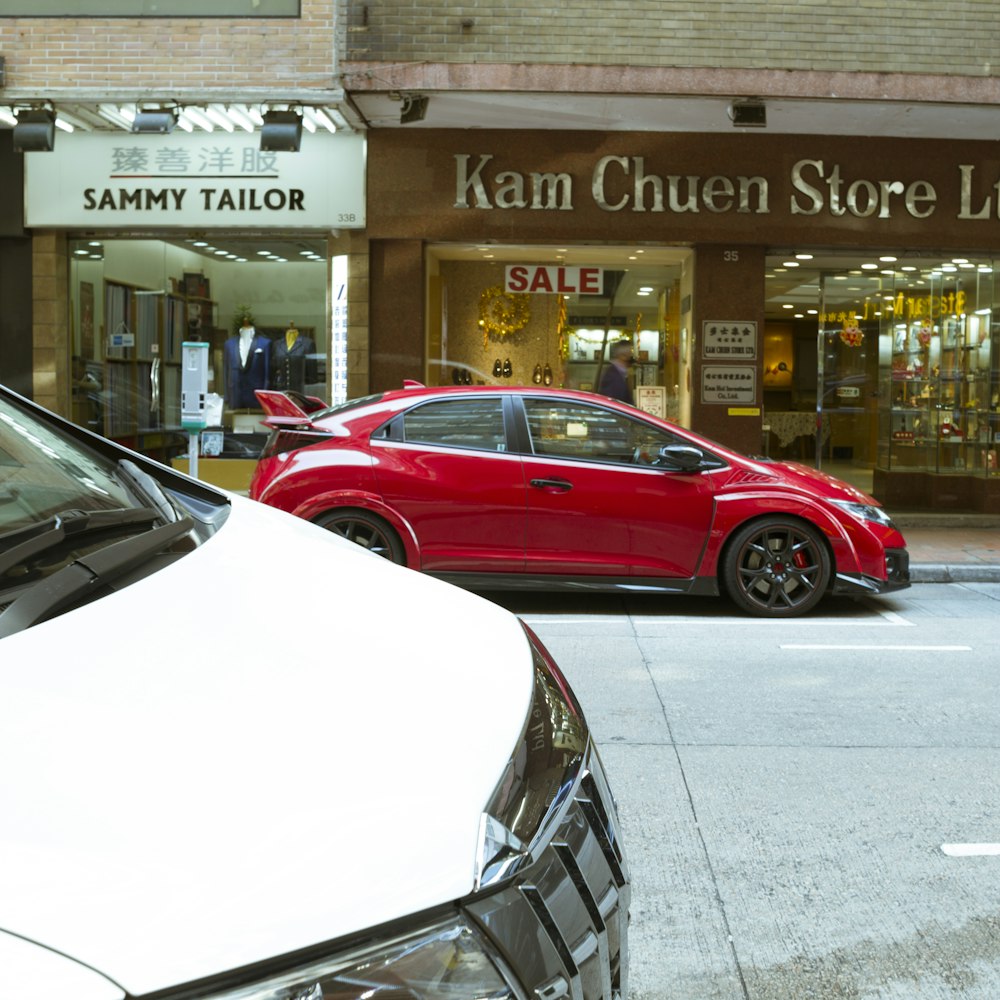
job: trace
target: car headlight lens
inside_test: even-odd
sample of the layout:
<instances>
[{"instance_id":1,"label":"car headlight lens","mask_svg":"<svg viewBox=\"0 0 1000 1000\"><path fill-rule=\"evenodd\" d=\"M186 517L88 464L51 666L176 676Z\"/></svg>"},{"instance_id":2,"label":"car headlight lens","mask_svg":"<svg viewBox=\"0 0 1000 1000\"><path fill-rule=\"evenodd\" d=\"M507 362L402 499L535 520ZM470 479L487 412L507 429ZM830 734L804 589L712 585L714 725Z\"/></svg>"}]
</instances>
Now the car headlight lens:
<instances>
[{"instance_id":1,"label":"car headlight lens","mask_svg":"<svg viewBox=\"0 0 1000 1000\"><path fill-rule=\"evenodd\" d=\"M532 701L524 729L481 820L476 882L477 889L509 878L541 853L572 799L577 783L581 778L589 741L589 731L581 710L562 674L533 632L522 623L533 654L534 686Z\"/></svg>"},{"instance_id":2,"label":"car headlight lens","mask_svg":"<svg viewBox=\"0 0 1000 1000\"><path fill-rule=\"evenodd\" d=\"M884 509L875 505L840 500L831 502L848 513L861 520L869 521L890 528L895 527L890 517Z\"/></svg>"},{"instance_id":3,"label":"car headlight lens","mask_svg":"<svg viewBox=\"0 0 1000 1000\"><path fill-rule=\"evenodd\" d=\"M205 1000L500 1000L516 997L500 973L482 936L460 916L427 927L416 933L296 968L269 979L221 993L203 994Z\"/></svg>"}]
</instances>

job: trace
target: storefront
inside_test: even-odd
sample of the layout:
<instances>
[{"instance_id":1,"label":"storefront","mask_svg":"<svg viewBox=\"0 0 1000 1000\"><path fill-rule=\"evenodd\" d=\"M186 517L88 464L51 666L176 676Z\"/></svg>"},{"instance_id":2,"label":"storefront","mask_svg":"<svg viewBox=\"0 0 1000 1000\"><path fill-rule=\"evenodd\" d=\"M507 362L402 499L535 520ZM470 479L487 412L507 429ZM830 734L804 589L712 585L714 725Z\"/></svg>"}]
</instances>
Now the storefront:
<instances>
[{"instance_id":1,"label":"storefront","mask_svg":"<svg viewBox=\"0 0 1000 1000\"><path fill-rule=\"evenodd\" d=\"M66 363L69 370L73 420L162 460L185 465L190 440L181 418L182 349L185 342L208 343L207 427L200 436L201 476L235 488L244 486L263 435L255 389L291 390L330 399L347 396L346 296L347 262L338 251L337 233L364 226L364 138L356 135L310 135L298 152L261 152L256 134L175 133L168 135L91 133L61 137L52 151L26 155L26 219L32 233L57 232L64 241L68 287Z\"/></svg>"},{"instance_id":2,"label":"storefront","mask_svg":"<svg viewBox=\"0 0 1000 1000\"><path fill-rule=\"evenodd\" d=\"M994 276L1000 252L1000 163L993 143L800 136L403 130L376 131L369 136L368 238L370 247L372 388L387 388L417 374L429 382L540 383L592 389L611 342L628 337L636 352L638 402L745 452L806 461L860 482L891 506L994 511L1000 508L997 434L1000 430L1000 286Z\"/></svg>"}]
</instances>

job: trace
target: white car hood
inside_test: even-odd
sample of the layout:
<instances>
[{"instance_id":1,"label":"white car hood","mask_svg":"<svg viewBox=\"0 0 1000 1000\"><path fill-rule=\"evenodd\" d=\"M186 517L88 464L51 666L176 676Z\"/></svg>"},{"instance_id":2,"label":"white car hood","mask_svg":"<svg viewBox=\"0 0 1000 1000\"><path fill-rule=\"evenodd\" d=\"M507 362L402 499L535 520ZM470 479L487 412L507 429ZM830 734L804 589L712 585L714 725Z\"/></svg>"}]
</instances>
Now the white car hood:
<instances>
[{"instance_id":1,"label":"white car hood","mask_svg":"<svg viewBox=\"0 0 1000 1000\"><path fill-rule=\"evenodd\" d=\"M471 891L480 815L521 732L533 688L530 650L517 619L481 598L396 566L288 515L234 496L231 516L218 534L195 551L122 592L0 641L0 927L82 961L137 995L251 964L460 897ZM0 996L20 995L6 981L0 967Z\"/></svg>"}]
</instances>

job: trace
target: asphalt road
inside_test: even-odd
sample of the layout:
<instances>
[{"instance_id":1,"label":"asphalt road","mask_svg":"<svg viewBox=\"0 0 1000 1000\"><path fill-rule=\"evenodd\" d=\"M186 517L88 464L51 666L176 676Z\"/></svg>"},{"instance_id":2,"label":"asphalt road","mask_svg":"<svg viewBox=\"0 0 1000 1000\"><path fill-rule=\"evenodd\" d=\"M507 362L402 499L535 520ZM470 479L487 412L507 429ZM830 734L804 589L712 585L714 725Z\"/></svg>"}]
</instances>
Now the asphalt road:
<instances>
[{"instance_id":1,"label":"asphalt road","mask_svg":"<svg viewBox=\"0 0 1000 1000\"><path fill-rule=\"evenodd\" d=\"M523 616L548 646L580 696L618 799L633 877L630 988L631 1000L869 1000L997 1000L1000 991L1000 583L921 584L889 599L828 602L809 618L772 623L741 617L722 599L486 595Z\"/></svg>"}]
</instances>

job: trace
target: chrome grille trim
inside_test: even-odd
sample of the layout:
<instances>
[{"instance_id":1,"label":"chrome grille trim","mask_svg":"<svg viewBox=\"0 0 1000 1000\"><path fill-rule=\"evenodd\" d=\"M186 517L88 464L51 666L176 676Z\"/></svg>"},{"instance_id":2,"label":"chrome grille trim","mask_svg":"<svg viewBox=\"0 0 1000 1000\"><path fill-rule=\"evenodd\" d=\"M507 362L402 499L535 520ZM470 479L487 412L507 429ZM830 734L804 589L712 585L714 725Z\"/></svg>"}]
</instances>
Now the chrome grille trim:
<instances>
[{"instance_id":1,"label":"chrome grille trim","mask_svg":"<svg viewBox=\"0 0 1000 1000\"><path fill-rule=\"evenodd\" d=\"M521 890L540 922L561 959L565 971L568 975L572 1000L584 1000L578 967L570 950L544 900L536 888L532 886L524 886Z\"/></svg>"},{"instance_id":2,"label":"chrome grille trim","mask_svg":"<svg viewBox=\"0 0 1000 1000\"><path fill-rule=\"evenodd\" d=\"M478 924L503 960L515 991L536 1000L619 1000L627 995L629 874L622 848L618 818L597 753L591 746L568 806L549 842L539 849L533 861L496 889L475 894L464 901L463 910Z\"/></svg>"},{"instance_id":3,"label":"chrome grille trim","mask_svg":"<svg viewBox=\"0 0 1000 1000\"><path fill-rule=\"evenodd\" d=\"M611 998L611 985L610 958L607 929L604 917L569 846L562 844L553 847L566 869L590 917L593 927L583 941L593 940L594 946L587 954L581 955L582 944L573 950L573 956L578 965L582 965L595 948L599 953L602 978L602 996Z\"/></svg>"}]
</instances>

